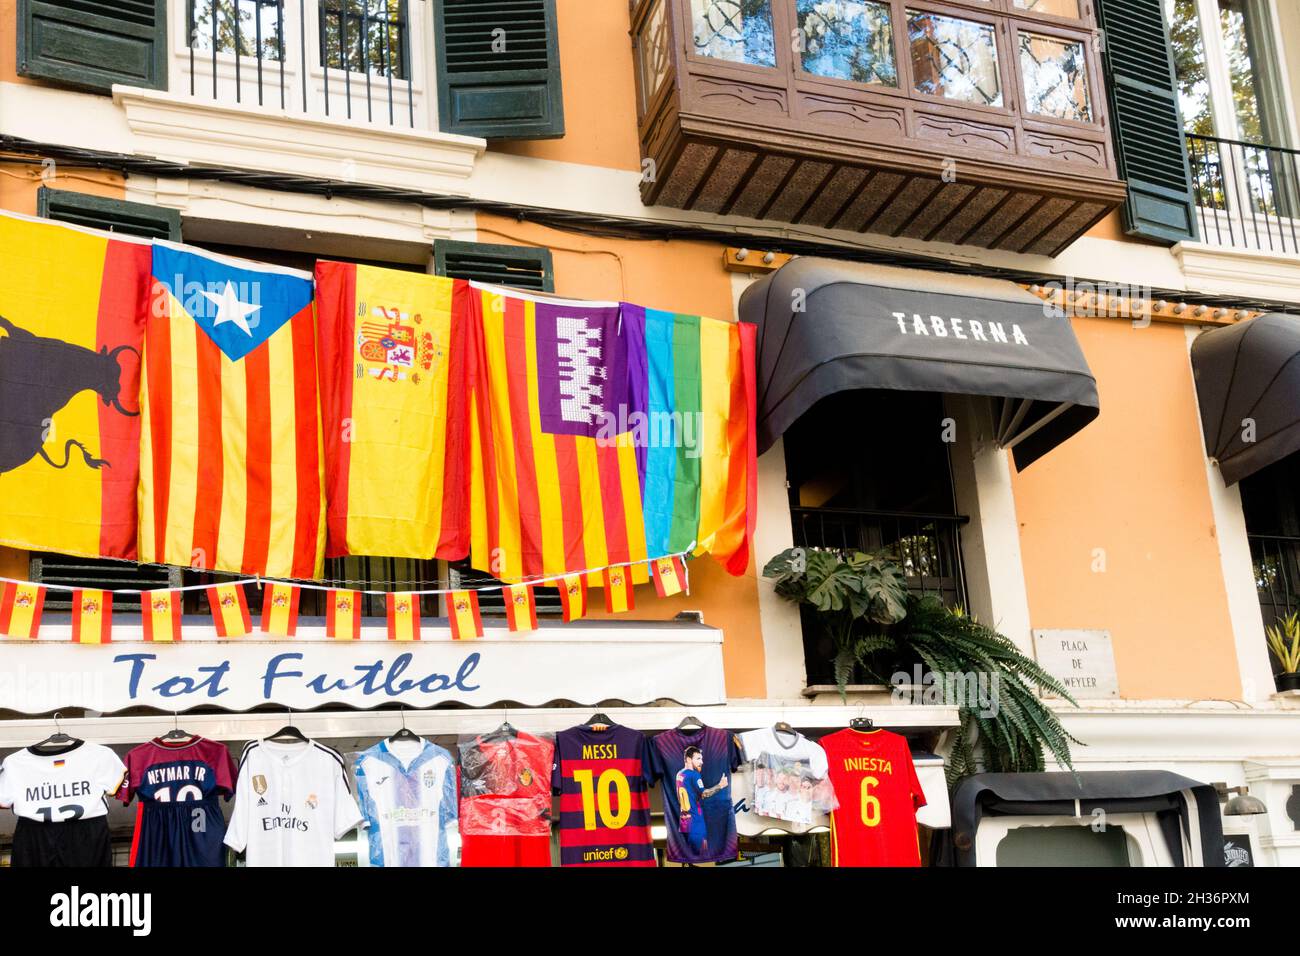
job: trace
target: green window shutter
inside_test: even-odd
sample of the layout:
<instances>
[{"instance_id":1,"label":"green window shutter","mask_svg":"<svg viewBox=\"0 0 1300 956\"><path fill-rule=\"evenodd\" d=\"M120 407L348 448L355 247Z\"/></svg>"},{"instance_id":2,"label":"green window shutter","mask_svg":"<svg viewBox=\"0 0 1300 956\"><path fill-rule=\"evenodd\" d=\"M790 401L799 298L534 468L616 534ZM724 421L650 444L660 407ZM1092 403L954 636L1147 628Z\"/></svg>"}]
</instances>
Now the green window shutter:
<instances>
[{"instance_id":1,"label":"green window shutter","mask_svg":"<svg viewBox=\"0 0 1300 956\"><path fill-rule=\"evenodd\" d=\"M143 565L113 560L85 558L38 552L29 557L29 577L32 582L95 590L133 589L146 590L181 587L183 580L182 569L158 565ZM71 611L71 592L51 589L46 595L45 611ZM140 610L142 596L134 594L114 594L113 611Z\"/></svg>"},{"instance_id":2,"label":"green window shutter","mask_svg":"<svg viewBox=\"0 0 1300 956\"><path fill-rule=\"evenodd\" d=\"M1128 234L1171 243L1198 238L1196 208L1170 44L1160 0L1097 0L1099 22L1103 32L1109 102L1120 175L1127 180L1129 191L1123 214Z\"/></svg>"},{"instance_id":3,"label":"green window shutter","mask_svg":"<svg viewBox=\"0 0 1300 956\"><path fill-rule=\"evenodd\" d=\"M433 0L440 126L443 131L490 138L515 139L557 138L564 135L564 123L555 0Z\"/></svg>"},{"instance_id":4,"label":"green window shutter","mask_svg":"<svg viewBox=\"0 0 1300 956\"><path fill-rule=\"evenodd\" d=\"M120 232L131 236L179 241L181 237L180 211L150 205L90 195L64 190L41 187L38 191L38 216L102 230Z\"/></svg>"},{"instance_id":5,"label":"green window shutter","mask_svg":"<svg viewBox=\"0 0 1300 956\"><path fill-rule=\"evenodd\" d=\"M18 0L18 21L17 72L23 75L50 80L107 93L114 83L156 89L167 89L167 47L166 14L167 0Z\"/></svg>"},{"instance_id":6,"label":"green window shutter","mask_svg":"<svg viewBox=\"0 0 1300 956\"><path fill-rule=\"evenodd\" d=\"M540 292L554 292L554 273L551 250L543 248L454 241L447 240L435 242L435 274Z\"/></svg>"}]
</instances>

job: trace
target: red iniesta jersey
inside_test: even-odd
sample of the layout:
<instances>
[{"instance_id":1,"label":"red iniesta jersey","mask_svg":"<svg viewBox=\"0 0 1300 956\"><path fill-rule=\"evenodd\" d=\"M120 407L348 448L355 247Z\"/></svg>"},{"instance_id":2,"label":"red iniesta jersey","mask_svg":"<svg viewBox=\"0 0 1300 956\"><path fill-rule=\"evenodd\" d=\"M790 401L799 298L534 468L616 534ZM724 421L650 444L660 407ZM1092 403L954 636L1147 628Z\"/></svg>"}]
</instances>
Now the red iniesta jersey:
<instances>
[{"instance_id":1,"label":"red iniesta jersey","mask_svg":"<svg viewBox=\"0 0 1300 956\"><path fill-rule=\"evenodd\" d=\"M562 866L656 866L656 859L650 831L649 791L652 781L648 740L638 731L615 724L596 731L584 725L556 734L552 787L560 796L560 841Z\"/></svg>"},{"instance_id":2,"label":"red iniesta jersey","mask_svg":"<svg viewBox=\"0 0 1300 956\"><path fill-rule=\"evenodd\" d=\"M916 811L926 803L911 757L909 745L904 737L885 730L863 731L845 729L820 739L820 744L826 753L830 777L840 806L832 814L831 842L833 866L884 866L911 867L920 865Z\"/></svg>"}]
</instances>

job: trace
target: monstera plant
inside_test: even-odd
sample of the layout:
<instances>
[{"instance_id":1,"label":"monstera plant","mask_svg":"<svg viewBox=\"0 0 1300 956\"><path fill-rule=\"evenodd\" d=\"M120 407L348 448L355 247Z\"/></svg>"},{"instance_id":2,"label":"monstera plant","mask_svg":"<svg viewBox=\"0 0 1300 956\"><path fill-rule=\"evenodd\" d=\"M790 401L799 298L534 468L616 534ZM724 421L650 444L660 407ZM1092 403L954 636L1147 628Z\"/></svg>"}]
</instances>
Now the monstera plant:
<instances>
[{"instance_id":1,"label":"monstera plant","mask_svg":"<svg viewBox=\"0 0 1300 956\"><path fill-rule=\"evenodd\" d=\"M763 573L774 580L776 593L788 600L813 607L818 623L835 642L834 673L843 699L854 667L859 665L881 682L888 682L899 661L917 661L924 673L923 683L942 699L957 705L960 721L948 761L949 781L978 771L1009 772L1044 770L1047 752L1060 764L1072 768L1070 745L1081 743L1069 734L1039 696L1042 690L1075 704L1063 685L1020 651L1012 641L959 608L948 608L935 598L909 594L904 570L887 555L792 547L771 559ZM982 687L982 697L953 692L958 688Z\"/></svg>"}]
</instances>

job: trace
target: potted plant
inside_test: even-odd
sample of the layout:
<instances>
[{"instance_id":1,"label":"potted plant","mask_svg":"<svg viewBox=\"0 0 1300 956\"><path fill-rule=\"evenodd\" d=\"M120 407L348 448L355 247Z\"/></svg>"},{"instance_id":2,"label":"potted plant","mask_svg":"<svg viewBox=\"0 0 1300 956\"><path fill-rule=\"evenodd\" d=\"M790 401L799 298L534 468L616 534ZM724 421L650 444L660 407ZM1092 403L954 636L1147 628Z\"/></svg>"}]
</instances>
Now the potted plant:
<instances>
[{"instance_id":1,"label":"potted plant","mask_svg":"<svg viewBox=\"0 0 1300 956\"><path fill-rule=\"evenodd\" d=\"M1266 633L1270 649L1281 665L1282 671L1275 676L1277 690L1282 691L1300 690L1300 612L1294 612L1279 619L1277 623L1267 628Z\"/></svg>"}]
</instances>

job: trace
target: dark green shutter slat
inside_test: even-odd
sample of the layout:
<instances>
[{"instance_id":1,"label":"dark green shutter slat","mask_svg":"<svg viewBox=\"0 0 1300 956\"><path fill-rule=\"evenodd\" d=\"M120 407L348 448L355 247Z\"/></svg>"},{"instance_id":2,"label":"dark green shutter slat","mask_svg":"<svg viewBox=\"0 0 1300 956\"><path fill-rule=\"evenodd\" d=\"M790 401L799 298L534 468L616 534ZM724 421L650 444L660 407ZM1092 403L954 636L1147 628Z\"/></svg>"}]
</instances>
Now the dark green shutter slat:
<instances>
[{"instance_id":1,"label":"dark green shutter slat","mask_svg":"<svg viewBox=\"0 0 1300 956\"><path fill-rule=\"evenodd\" d=\"M1198 238L1196 207L1168 31L1163 15L1162 0L1097 0L1098 19L1104 34L1104 54L1110 110L1120 175L1128 182L1128 197L1122 211L1127 234L1171 243Z\"/></svg>"},{"instance_id":2,"label":"dark green shutter slat","mask_svg":"<svg viewBox=\"0 0 1300 956\"><path fill-rule=\"evenodd\" d=\"M43 217L92 228L145 238L179 241L182 237L179 211L146 204L90 195L65 190L42 187L38 191L38 214Z\"/></svg>"},{"instance_id":3,"label":"dark green shutter slat","mask_svg":"<svg viewBox=\"0 0 1300 956\"><path fill-rule=\"evenodd\" d=\"M511 139L557 138L565 133L555 0L433 0L440 126L443 131L490 138ZM493 50L494 30L504 30L505 50Z\"/></svg>"},{"instance_id":4,"label":"dark green shutter slat","mask_svg":"<svg viewBox=\"0 0 1300 956\"><path fill-rule=\"evenodd\" d=\"M149 590L182 586L182 569L158 565L139 565L127 562L76 557L45 553L32 555L29 562L29 576L33 582L94 590L136 589ZM51 589L47 591L44 608L48 611L66 611L71 609L71 592ZM128 594L114 594L113 600L114 611L139 610L141 605L140 595Z\"/></svg>"},{"instance_id":5,"label":"dark green shutter slat","mask_svg":"<svg viewBox=\"0 0 1300 956\"><path fill-rule=\"evenodd\" d=\"M17 73L101 92L110 92L113 83L157 89L167 89L166 0L18 0Z\"/></svg>"},{"instance_id":6,"label":"dark green shutter slat","mask_svg":"<svg viewBox=\"0 0 1300 956\"><path fill-rule=\"evenodd\" d=\"M540 292L554 292L554 277L552 255L550 249L530 247L456 241L435 242L435 272L440 275Z\"/></svg>"}]
</instances>

